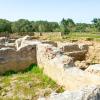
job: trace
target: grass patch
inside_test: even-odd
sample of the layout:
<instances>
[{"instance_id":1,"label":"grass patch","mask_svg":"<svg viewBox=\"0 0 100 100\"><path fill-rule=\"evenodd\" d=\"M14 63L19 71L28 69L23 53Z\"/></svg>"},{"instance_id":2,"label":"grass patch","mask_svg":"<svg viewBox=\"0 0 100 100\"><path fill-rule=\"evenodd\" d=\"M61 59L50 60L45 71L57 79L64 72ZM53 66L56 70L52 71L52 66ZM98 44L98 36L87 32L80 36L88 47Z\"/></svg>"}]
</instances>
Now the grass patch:
<instances>
[{"instance_id":1,"label":"grass patch","mask_svg":"<svg viewBox=\"0 0 100 100\"><path fill-rule=\"evenodd\" d=\"M7 96L9 93L13 95L10 97L8 97L12 100L17 100L19 98L23 100L24 99L30 99L34 100L35 98L35 100L40 96L45 96L49 95L52 91L61 92L65 91L64 90L62 86L61 88L60 86L56 84L56 82L52 80L52 79L47 76L43 74L43 70L38 67L36 66L38 65L31 65L30 67L25 70L21 72L16 73L16 74L11 71L11 72L4 73L6 74L4 76L0 76L1 89L0 92L0 100L4 100L5 99L7 100L8 98Z\"/></svg>"},{"instance_id":2,"label":"grass patch","mask_svg":"<svg viewBox=\"0 0 100 100\"><path fill-rule=\"evenodd\" d=\"M64 35L61 37L54 36L44 37L43 35L42 39L45 38L45 40L56 41L62 41L60 42L67 41L72 41L73 42L79 40L93 41L97 41L100 42L100 33L92 33L94 32L91 33L87 32L89 33L83 32L75 32L71 33L67 34L69 35Z\"/></svg>"},{"instance_id":3,"label":"grass patch","mask_svg":"<svg viewBox=\"0 0 100 100\"><path fill-rule=\"evenodd\" d=\"M9 76L13 74L16 74L16 72L11 70L6 72L2 75L5 76Z\"/></svg>"},{"instance_id":4,"label":"grass patch","mask_svg":"<svg viewBox=\"0 0 100 100\"><path fill-rule=\"evenodd\" d=\"M98 32L97 34L95 33L96 34L90 33L79 33L75 32L77 33L70 33L70 34L63 37L63 39L68 40L77 39L77 40L81 39L85 40L84 39L88 41L91 41L96 40L97 41L98 40L99 42L100 38L100 34Z\"/></svg>"}]
</instances>

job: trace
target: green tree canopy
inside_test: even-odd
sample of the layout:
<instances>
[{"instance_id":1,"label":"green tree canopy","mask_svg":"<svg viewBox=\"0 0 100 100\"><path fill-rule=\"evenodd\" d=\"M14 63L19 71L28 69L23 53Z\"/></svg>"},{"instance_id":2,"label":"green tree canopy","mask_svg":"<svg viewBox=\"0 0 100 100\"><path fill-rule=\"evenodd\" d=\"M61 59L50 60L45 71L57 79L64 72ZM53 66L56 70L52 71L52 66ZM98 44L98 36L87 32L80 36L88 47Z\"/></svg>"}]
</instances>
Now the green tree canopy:
<instances>
[{"instance_id":1,"label":"green tree canopy","mask_svg":"<svg viewBox=\"0 0 100 100\"><path fill-rule=\"evenodd\" d=\"M11 32L11 22L9 22L9 21L4 19L0 19L0 32L8 32L6 33Z\"/></svg>"},{"instance_id":2,"label":"green tree canopy","mask_svg":"<svg viewBox=\"0 0 100 100\"><path fill-rule=\"evenodd\" d=\"M72 31L75 25L74 21L72 19L68 19L66 20L63 18L60 25L61 27L61 32L65 33L66 34L67 34Z\"/></svg>"},{"instance_id":3,"label":"green tree canopy","mask_svg":"<svg viewBox=\"0 0 100 100\"><path fill-rule=\"evenodd\" d=\"M94 25L98 32L99 30L100 32L100 18L94 18L92 21Z\"/></svg>"},{"instance_id":4,"label":"green tree canopy","mask_svg":"<svg viewBox=\"0 0 100 100\"><path fill-rule=\"evenodd\" d=\"M32 26L30 21L24 19L20 19L20 20L13 22L11 28L12 28L12 32L32 32L33 30Z\"/></svg>"}]
</instances>

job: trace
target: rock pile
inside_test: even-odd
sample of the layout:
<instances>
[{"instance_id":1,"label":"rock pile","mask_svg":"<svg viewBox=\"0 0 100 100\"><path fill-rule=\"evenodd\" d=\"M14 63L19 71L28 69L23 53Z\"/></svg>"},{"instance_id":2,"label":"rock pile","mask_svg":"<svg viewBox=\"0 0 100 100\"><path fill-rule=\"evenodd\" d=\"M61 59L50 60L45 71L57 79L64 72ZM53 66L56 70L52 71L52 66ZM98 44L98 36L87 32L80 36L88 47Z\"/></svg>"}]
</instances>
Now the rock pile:
<instances>
[{"instance_id":1,"label":"rock pile","mask_svg":"<svg viewBox=\"0 0 100 100\"><path fill-rule=\"evenodd\" d=\"M87 86L89 87L85 87L79 90L70 91L66 91L62 93L56 94L58 93L52 93L49 97L45 98L44 97L42 98L37 99L40 100L100 100L100 86Z\"/></svg>"},{"instance_id":2,"label":"rock pile","mask_svg":"<svg viewBox=\"0 0 100 100\"><path fill-rule=\"evenodd\" d=\"M85 70L88 72L96 74L100 76L100 64L94 64L96 65L91 65Z\"/></svg>"}]
</instances>

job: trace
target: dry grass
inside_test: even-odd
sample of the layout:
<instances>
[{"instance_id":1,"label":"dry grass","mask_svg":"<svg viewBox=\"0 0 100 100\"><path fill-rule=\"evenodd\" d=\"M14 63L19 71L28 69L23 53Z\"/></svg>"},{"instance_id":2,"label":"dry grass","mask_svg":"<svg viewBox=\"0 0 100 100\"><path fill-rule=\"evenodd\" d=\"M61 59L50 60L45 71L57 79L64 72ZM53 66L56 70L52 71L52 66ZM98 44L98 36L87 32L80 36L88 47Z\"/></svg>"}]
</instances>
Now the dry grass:
<instances>
[{"instance_id":1,"label":"dry grass","mask_svg":"<svg viewBox=\"0 0 100 100\"><path fill-rule=\"evenodd\" d=\"M40 96L45 96L49 95L52 91L61 92L65 91L64 90L61 86L59 89L59 85L56 84L56 82L49 78L45 75L44 75L42 70L40 69L35 65L33 66L30 67L32 68L26 69L22 74L22 72L14 74L10 74L10 71L9 73L7 72L4 76L0 76L0 100L19 100L19 99L23 100L27 99L32 100L36 99L35 100Z\"/></svg>"}]
</instances>

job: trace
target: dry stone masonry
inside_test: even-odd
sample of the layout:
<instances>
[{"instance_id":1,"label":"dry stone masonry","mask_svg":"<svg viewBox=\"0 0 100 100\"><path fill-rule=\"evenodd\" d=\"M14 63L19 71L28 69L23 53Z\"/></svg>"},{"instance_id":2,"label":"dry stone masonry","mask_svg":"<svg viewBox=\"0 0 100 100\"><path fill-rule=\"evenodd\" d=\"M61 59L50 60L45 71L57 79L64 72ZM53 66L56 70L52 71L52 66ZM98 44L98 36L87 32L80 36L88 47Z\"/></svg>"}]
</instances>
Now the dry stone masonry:
<instances>
[{"instance_id":1,"label":"dry stone masonry","mask_svg":"<svg viewBox=\"0 0 100 100\"><path fill-rule=\"evenodd\" d=\"M4 48L0 49L0 74L1 74L7 71L13 71L11 70L16 71L18 71L23 70L31 64L33 63L37 63L36 56L36 45L31 46L29 45L25 47L20 49L19 51L14 50L16 49L8 48Z\"/></svg>"},{"instance_id":2,"label":"dry stone masonry","mask_svg":"<svg viewBox=\"0 0 100 100\"><path fill-rule=\"evenodd\" d=\"M87 60L91 62L92 63L100 63L100 43L95 43L91 46L89 46L87 57Z\"/></svg>"},{"instance_id":3,"label":"dry stone masonry","mask_svg":"<svg viewBox=\"0 0 100 100\"><path fill-rule=\"evenodd\" d=\"M63 50L64 54L65 54L74 58L74 61L79 60L85 60L85 56L87 52L88 48L87 45L83 44L71 43L58 43L58 47Z\"/></svg>"}]
</instances>

